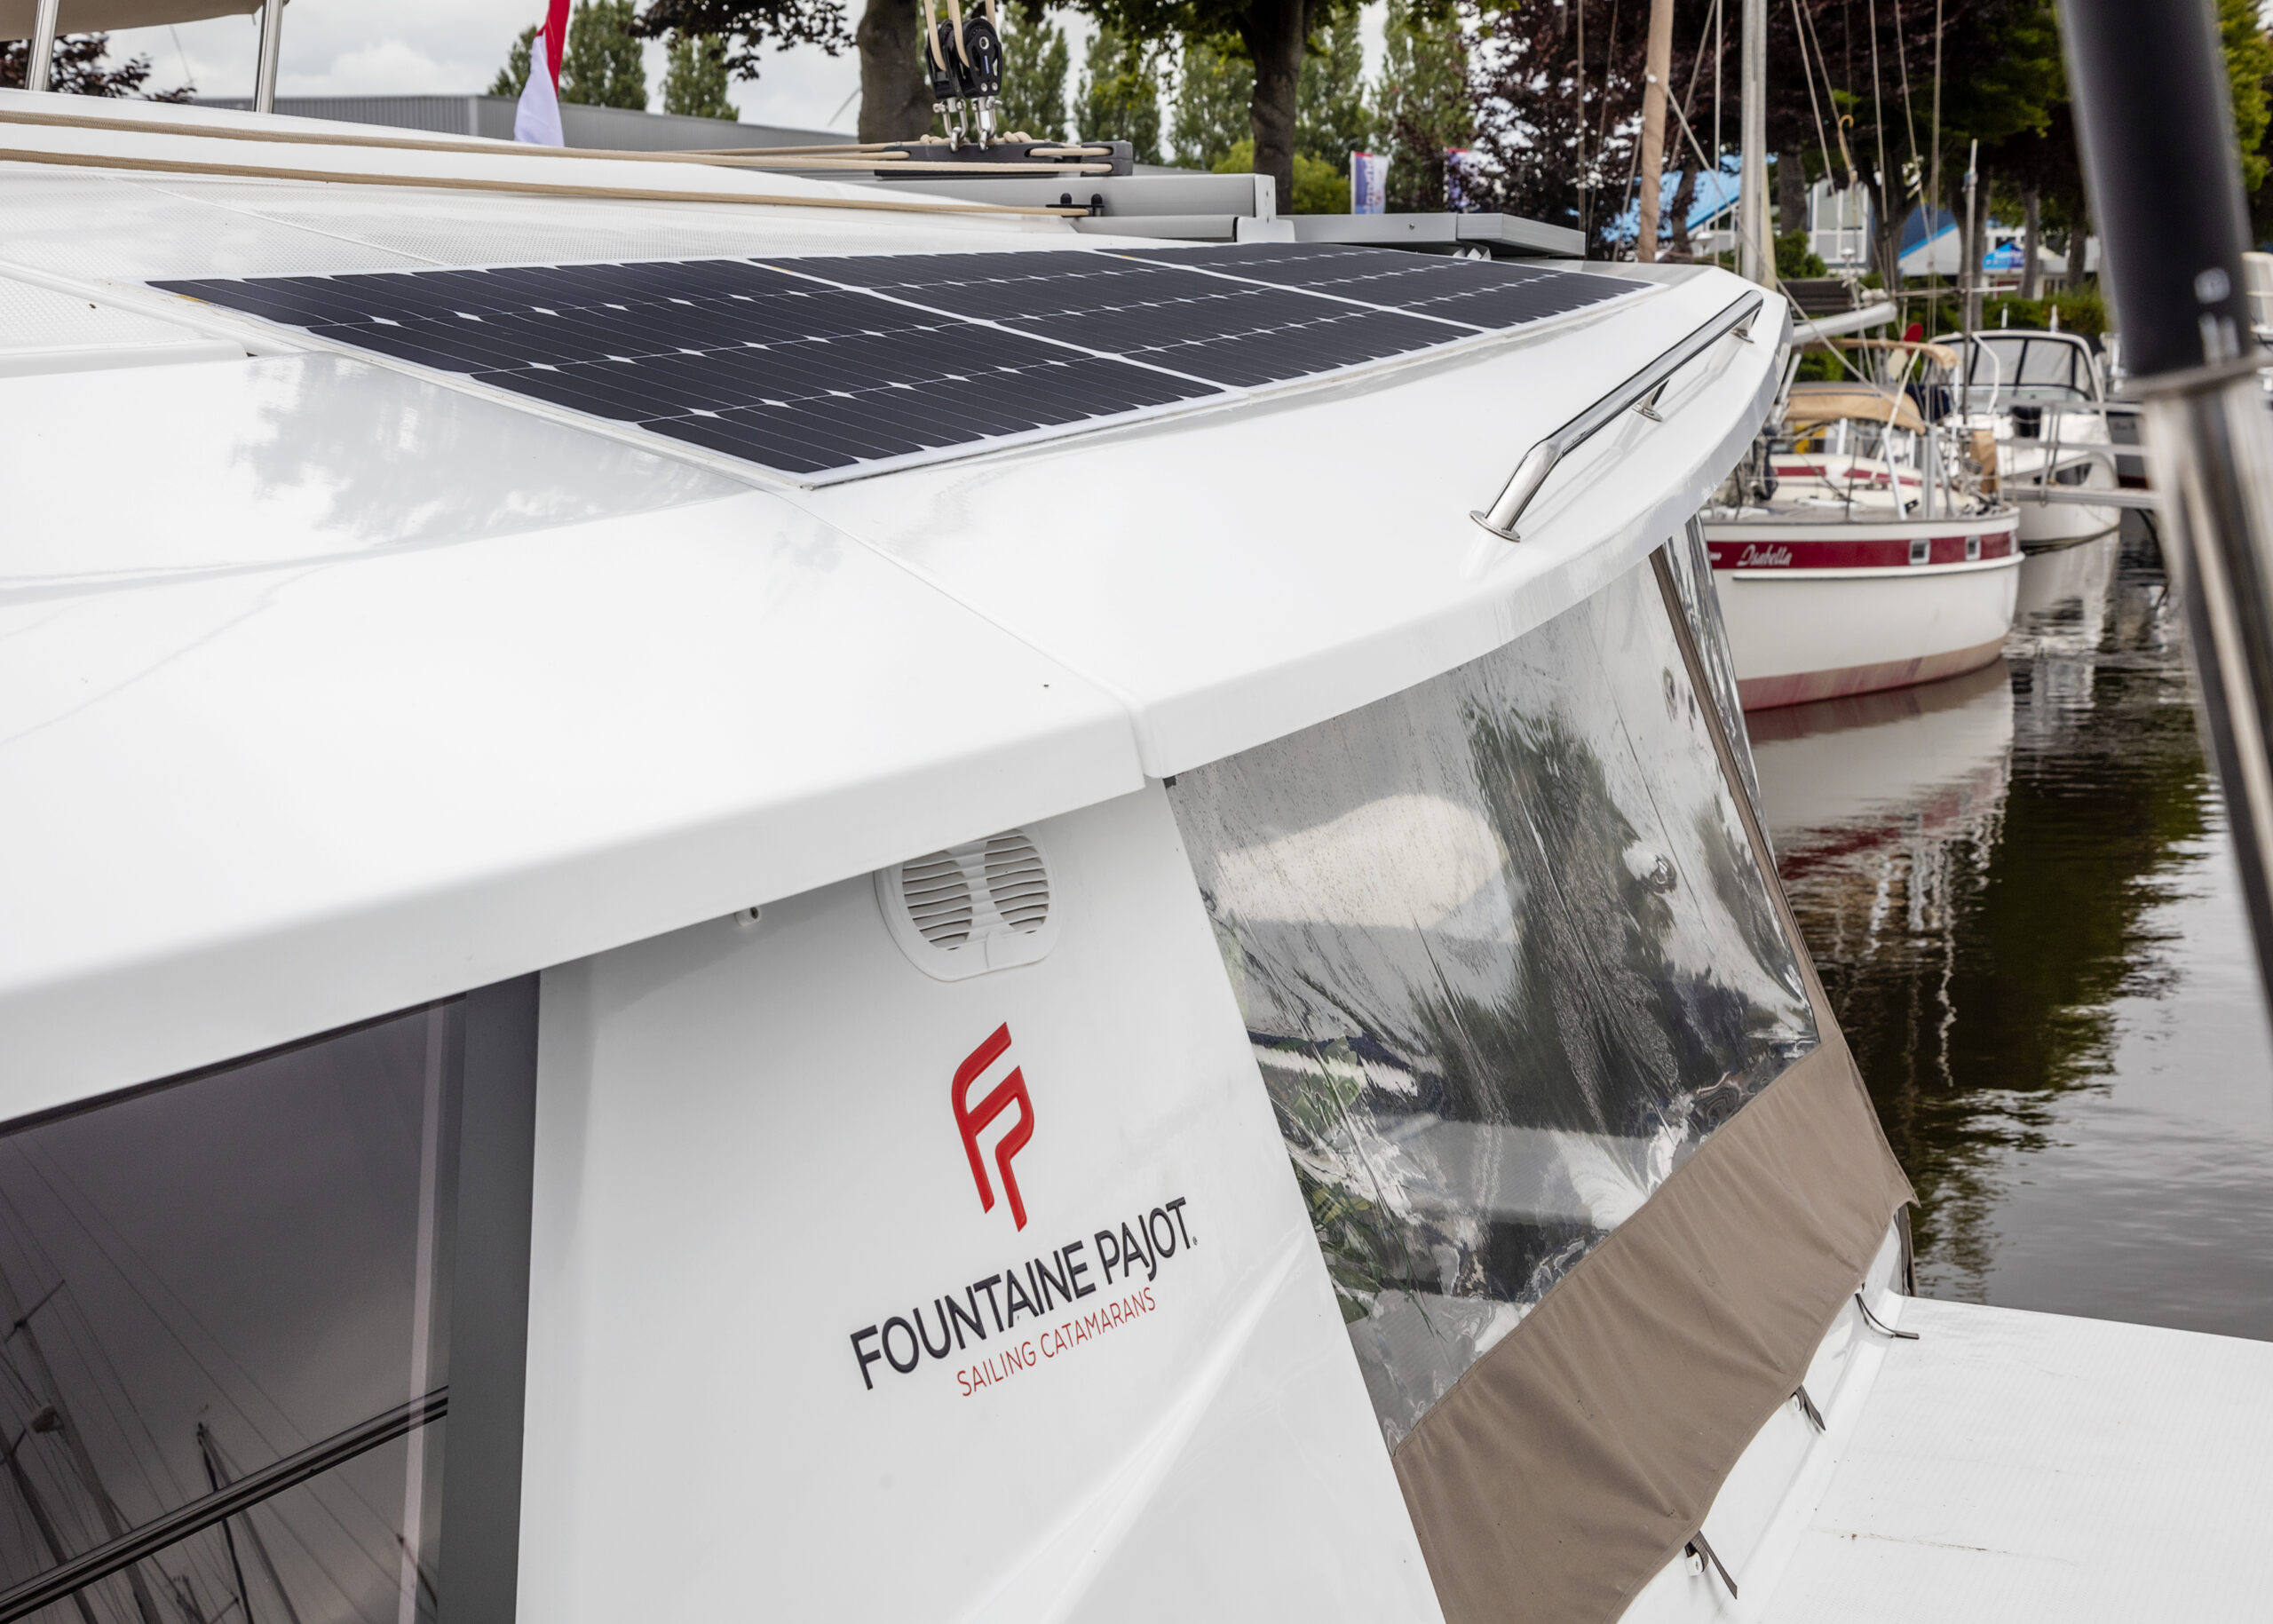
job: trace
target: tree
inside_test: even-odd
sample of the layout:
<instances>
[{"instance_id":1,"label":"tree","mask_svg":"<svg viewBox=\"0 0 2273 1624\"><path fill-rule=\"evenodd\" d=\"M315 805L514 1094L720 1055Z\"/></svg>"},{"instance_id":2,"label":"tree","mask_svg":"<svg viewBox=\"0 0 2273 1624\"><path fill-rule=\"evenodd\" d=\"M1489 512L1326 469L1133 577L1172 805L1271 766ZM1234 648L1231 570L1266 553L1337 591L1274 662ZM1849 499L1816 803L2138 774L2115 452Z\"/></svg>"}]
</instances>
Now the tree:
<instances>
[{"instance_id":1,"label":"tree","mask_svg":"<svg viewBox=\"0 0 2273 1624\"><path fill-rule=\"evenodd\" d=\"M746 82L758 81L768 51L810 44L834 56L856 43L859 51L861 98L858 132L861 140L887 141L918 138L930 124L931 99L919 56L921 12L918 0L868 0L856 31L848 34L844 0L646 0L634 28L642 37L663 37L675 32L717 37L724 43L730 75Z\"/></svg>"},{"instance_id":2,"label":"tree","mask_svg":"<svg viewBox=\"0 0 2273 1624\"><path fill-rule=\"evenodd\" d=\"M2269 79L2273 77L2273 44L2260 24L2260 6L2253 0L2218 0L2222 39L2230 79L2232 109L2246 188L2253 194L2265 185L2269 164L2262 150L2273 114L2269 108Z\"/></svg>"},{"instance_id":3,"label":"tree","mask_svg":"<svg viewBox=\"0 0 2273 1624\"><path fill-rule=\"evenodd\" d=\"M635 21L633 0L576 0L561 61L560 99L564 102L645 110L648 95L639 42L633 31Z\"/></svg>"},{"instance_id":4,"label":"tree","mask_svg":"<svg viewBox=\"0 0 2273 1624\"><path fill-rule=\"evenodd\" d=\"M527 86L538 27L532 26L523 30L509 51L507 60L492 83L487 92L490 96L518 99Z\"/></svg>"},{"instance_id":5,"label":"tree","mask_svg":"<svg viewBox=\"0 0 2273 1624\"><path fill-rule=\"evenodd\" d=\"M49 64L49 85L52 91L68 94L186 103L194 95L194 87L187 84L161 92L144 90L153 70L149 57L141 54L118 64L107 63L108 35L97 33L66 36L58 40ZM25 84L29 41L17 40L0 44L0 88L22 89Z\"/></svg>"},{"instance_id":6,"label":"tree","mask_svg":"<svg viewBox=\"0 0 2273 1624\"><path fill-rule=\"evenodd\" d=\"M1215 171L1242 144L1251 168L1253 146L1247 111L1253 94L1253 68L1239 56L1235 41L1186 39L1183 45L1173 115L1174 162L1181 166Z\"/></svg>"},{"instance_id":7,"label":"tree","mask_svg":"<svg viewBox=\"0 0 2273 1624\"><path fill-rule=\"evenodd\" d=\"M998 103L1000 127L1007 133L1025 133L1043 140L1063 140L1067 127L1067 83L1070 69L1070 51L1063 28L1037 18L1022 17L1006 30L1002 91Z\"/></svg>"},{"instance_id":8,"label":"tree","mask_svg":"<svg viewBox=\"0 0 2273 1624\"><path fill-rule=\"evenodd\" d=\"M1076 0L1085 12L1130 38L1156 41L1172 38L1236 44L1238 56L1254 70L1254 83L1248 103L1247 132L1254 143L1255 170L1275 177L1281 197L1291 197L1294 186L1294 156L1298 147L1299 81L1308 41L1329 24L1356 8L1357 0Z\"/></svg>"},{"instance_id":9,"label":"tree","mask_svg":"<svg viewBox=\"0 0 2273 1624\"><path fill-rule=\"evenodd\" d=\"M1106 24L1100 24L1091 40L1080 89L1075 122L1083 139L1093 140L1127 140L1132 144L1136 162L1160 163L1160 114L1157 82L1156 51Z\"/></svg>"},{"instance_id":10,"label":"tree","mask_svg":"<svg viewBox=\"0 0 2273 1624\"><path fill-rule=\"evenodd\" d=\"M1374 115L1365 96L1362 42L1356 12L1346 12L1322 24L1312 49L1305 52L1300 73L1297 96L1296 143L1298 154L1331 164L1339 175L1348 176L1350 152L1366 147L1373 139Z\"/></svg>"},{"instance_id":11,"label":"tree","mask_svg":"<svg viewBox=\"0 0 2273 1624\"><path fill-rule=\"evenodd\" d=\"M669 42L667 70L662 88L662 110L668 114L736 121L740 115L728 96L729 77L723 43L712 36L674 34Z\"/></svg>"},{"instance_id":12,"label":"tree","mask_svg":"<svg viewBox=\"0 0 2273 1624\"><path fill-rule=\"evenodd\" d=\"M1282 212L1292 214L1348 213L1350 192L1347 175L1337 173L1331 163L1298 151L1294 161L1295 182L1291 196L1282 201ZM1227 174L1254 173L1252 138L1242 138L1213 167L1215 172Z\"/></svg>"},{"instance_id":13,"label":"tree","mask_svg":"<svg viewBox=\"0 0 2273 1624\"><path fill-rule=\"evenodd\" d=\"M1395 212L1429 212L1445 207L1445 154L1448 149L1468 147L1476 143L1478 115L1469 81L1469 61L1468 30L1476 13L1449 11L1432 14L1405 0L1392 0L1385 26L1386 53L1379 112L1380 126L1390 144L1391 162L1385 186L1387 208Z\"/></svg>"}]
</instances>

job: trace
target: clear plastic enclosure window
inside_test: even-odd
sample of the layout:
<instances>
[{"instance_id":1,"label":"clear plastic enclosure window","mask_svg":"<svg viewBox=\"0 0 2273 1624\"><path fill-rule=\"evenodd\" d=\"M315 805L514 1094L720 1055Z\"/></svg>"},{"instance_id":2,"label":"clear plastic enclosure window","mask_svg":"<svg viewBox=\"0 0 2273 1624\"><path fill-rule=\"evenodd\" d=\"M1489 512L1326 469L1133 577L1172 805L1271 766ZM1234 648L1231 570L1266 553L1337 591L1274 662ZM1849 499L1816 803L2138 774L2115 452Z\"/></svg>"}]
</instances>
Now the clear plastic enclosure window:
<instances>
[{"instance_id":1,"label":"clear plastic enclosure window","mask_svg":"<svg viewBox=\"0 0 2273 1624\"><path fill-rule=\"evenodd\" d=\"M1646 564L1509 646L1393 698L1180 777L1168 791L1386 1439L1393 1447L1459 1377L1719 1126L1818 1040L1802 976L1715 753L1705 711L1716 699L1692 690L1654 574Z\"/></svg>"}]
</instances>

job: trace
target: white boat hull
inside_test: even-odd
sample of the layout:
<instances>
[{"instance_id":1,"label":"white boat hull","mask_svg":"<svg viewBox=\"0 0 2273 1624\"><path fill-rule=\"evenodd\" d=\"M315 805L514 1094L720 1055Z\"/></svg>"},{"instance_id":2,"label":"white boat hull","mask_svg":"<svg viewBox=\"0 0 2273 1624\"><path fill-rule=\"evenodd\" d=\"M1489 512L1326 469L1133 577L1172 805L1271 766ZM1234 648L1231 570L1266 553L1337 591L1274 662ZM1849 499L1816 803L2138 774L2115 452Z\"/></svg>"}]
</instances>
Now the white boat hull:
<instances>
[{"instance_id":1,"label":"white boat hull","mask_svg":"<svg viewBox=\"0 0 2273 1624\"><path fill-rule=\"evenodd\" d=\"M2009 511L1995 516L1853 524L1778 519L1708 522L1704 526L1745 709L1761 709L1932 681L1976 669L1996 658L2013 623L2022 554L2016 541L2016 516ZM1906 562L1917 541L1928 544L1924 562Z\"/></svg>"}]
</instances>

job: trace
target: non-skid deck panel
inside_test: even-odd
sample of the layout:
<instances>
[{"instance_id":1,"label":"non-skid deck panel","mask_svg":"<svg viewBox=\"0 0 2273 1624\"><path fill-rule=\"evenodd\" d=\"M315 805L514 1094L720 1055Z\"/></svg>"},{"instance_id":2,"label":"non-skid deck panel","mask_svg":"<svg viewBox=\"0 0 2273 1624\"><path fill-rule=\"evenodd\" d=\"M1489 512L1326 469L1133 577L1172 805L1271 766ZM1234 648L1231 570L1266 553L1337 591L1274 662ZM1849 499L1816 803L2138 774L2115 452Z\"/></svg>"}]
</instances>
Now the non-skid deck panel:
<instances>
[{"instance_id":1,"label":"non-skid deck panel","mask_svg":"<svg viewBox=\"0 0 2273 1624\"><path fill-rule=\"evenodd\" d=\"M1279 287L1328 295L1486 329L1506 329L1556 316L1639 291L1643 285L1624 278L1360 245L1255 245L1130 250L1126 257L1155 264L1193 266Z\"/></svg>"},{"instance_id":2,"label":"non-skid deck panel","mask_svg":"<svg viewBox=\"0 0 2273 1624\"><path fill-rule=\"evenodd\" d=\"M2273 1497L2273 1343L1912 1298L1903 1303L1900 1324L1921 1340L1890 1343L1860 1420L1798 1549L1759 1616L1770 1624L1841 1619L1849 1624L2005 1624L2015 1619L2059 1619L2065 1624L2129 1624L2140 1619L2235 1620L2273 1615L2266 1565Z\"/></svg>"},{"instance_id":3,"label":"non-skid deck panel","mask_svg":"<svg viewBox=\"0 0 2273 1624\"><path fill-rule=\"evenodd\" d=\"M1606 296L1583 289L1556 296L1533 282L1599 283L1622 294L1633 284L1580 274L1528 272L1519 282L1430 273L1392 289L1399 266L1319 265L1316 252L1284 244L1209 273L1151 257L1085 250L737 258L157 281L153 286L305 330L314 337L445 372L799 476L821 478L929 459L986 442L1109 423L1241 389L1302 380L1458 341L1484 328L1522 325ZM1503 307L1436 320L1337 294L1367 280L1431 313L1499 291ZM1454 265L1381 250L1358 251L1425 265Z\"/></svg>"}]
</instances>

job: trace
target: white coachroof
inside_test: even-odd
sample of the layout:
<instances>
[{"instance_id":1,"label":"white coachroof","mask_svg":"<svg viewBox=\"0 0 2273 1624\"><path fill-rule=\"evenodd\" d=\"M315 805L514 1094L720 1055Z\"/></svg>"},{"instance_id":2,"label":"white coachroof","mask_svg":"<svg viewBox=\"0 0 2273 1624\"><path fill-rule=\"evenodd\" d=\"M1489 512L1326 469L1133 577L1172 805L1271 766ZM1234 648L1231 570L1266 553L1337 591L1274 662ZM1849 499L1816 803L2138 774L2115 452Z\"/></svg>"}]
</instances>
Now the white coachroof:
<instances>
[{"instance_id":1,"label":"white coachroof","mask_svg":"<svg viewBox=\"0 0 2273 1624\"><path fill-rule=\"evenodd\" d=\"M0 442L9 448L0 576L0 1117L53 1105L610 947L1113 796L1382 697L1506 642L1640 561L1691 514L1756 428L1774 391L1774 344L1723 340L1677 376L1651 421L1629 414L1569 456L1506 544L1472 524L1526 448L1723 309L1740 286L1715 271L1662 273L1643 296L1501 337L1128 426L819 488L366 358L147 288L149 278L722 255L1111 246L1055 218L511 194L112 168L240 144L0 123L0 145L84 151L81 163L0 163ZM659 186L858 200L858 186L654 164ZM292 167L418 162L476 179L523 161L297 147Z\"/></svg>"}]
</instances>

